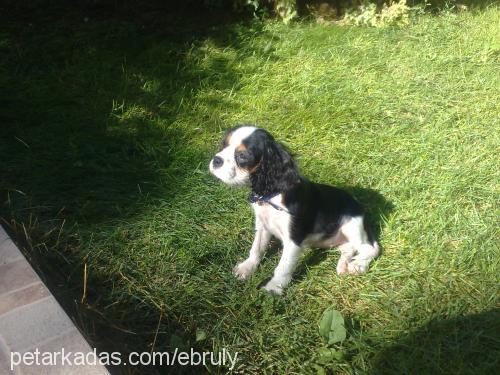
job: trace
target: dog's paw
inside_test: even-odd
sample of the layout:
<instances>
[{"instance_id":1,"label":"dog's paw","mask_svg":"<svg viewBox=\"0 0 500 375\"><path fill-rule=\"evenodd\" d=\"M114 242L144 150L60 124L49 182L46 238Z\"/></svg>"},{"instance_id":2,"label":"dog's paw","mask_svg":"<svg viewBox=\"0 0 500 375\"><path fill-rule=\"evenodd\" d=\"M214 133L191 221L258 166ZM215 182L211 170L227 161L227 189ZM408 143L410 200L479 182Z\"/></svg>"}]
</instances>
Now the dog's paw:
<instances>
[{"instance_id":1,"label":"dog's paw","mask_svg":"<svg viewBox=\"0 0 500 375\"><path fill-rule=\"evenodd\" d=\"M273 294L282 295L283 293L283 289L282 284L272 279L266 284L266 285L261 288L265 290L268 292Z\"/></svg>"},{"instance_id":2,"label":"dog's paw","mask_svg":"<svg viewBox=\"0 0 500 375\"><path fill-rule=\"evenodd\" d=\"M233 273L238 279L243 280L247 279L248 277L252 275L255 270L257 266L253 261L246 260L236 265L233 269Z\"/></svg>"},{"instance_id":3,"label":"dog's paw","mask_svg":"<svg viewBox=\"0 0 500 375\"><path fill-rule=\"evenodd\" d=\"M337 265L336 270L338 275L341 276L345 275L349 272L348 269L348 262L346 261L340 260Z\"/></svg>"},{"instance_id":4,"label":"dog's paw","mask_svg":"<svg viewBox=\"0 0 500 375\"><path fill-rule=\"evenodd\" d=\"M358 259L354 259L350 262L349 262L347 266L349 274L355 275L359 275L365 273L368 269L370 261L368 260Z\"/></svg>"}]
</instances>

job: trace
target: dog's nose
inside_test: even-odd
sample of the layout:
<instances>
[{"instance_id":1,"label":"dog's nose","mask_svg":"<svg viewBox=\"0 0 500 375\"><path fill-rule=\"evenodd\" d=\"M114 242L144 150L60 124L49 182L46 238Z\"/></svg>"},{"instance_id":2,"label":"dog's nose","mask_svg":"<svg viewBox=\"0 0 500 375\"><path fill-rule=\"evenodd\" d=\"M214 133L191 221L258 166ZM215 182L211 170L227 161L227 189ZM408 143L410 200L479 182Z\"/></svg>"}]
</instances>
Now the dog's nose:
<instances>
[{"instance_id":1,"label":"dog's nose","mask_svg":"<svg viewBox=\"0 0 500 375\"><path fill-rule=\"evenodd\" d=\"M219 168L223 165L223 161L224 162L222 158L218 156L215 156L212 161L213 168L215 169Z\"/></svg>"}]
</instances>

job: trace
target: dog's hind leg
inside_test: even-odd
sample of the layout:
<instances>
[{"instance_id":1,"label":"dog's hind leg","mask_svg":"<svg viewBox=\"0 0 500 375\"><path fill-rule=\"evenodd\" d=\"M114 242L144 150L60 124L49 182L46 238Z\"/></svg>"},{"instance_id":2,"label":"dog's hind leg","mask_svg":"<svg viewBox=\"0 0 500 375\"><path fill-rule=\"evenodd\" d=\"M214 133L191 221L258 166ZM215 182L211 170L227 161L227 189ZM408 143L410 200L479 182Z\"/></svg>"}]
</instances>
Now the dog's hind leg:
<instances>
[{"instance_id":1,"label":"dog's hind leg","mask_svg":"<svg viewBox=\"0 0 500 375\"><path fill-rule=\"evenodd\" d=\"M379 247L376 241L370 242L363 223L363 217L360 216L354 217L341 226L341 230L349 242L342 246L346 246L348 244L355 250L355 254L347 264L347 271L351 274L360 274L365 273L368 269L370 262L379 255Z\"/></svg>"},{"instance_id":2,"label":"dog's hind leg","mask_svg":"<svg viewBox=\"0 0 500 375\"><path fill-rule=\"evenodd\" d=\"M355 249L350 242L347 242L337 247L339 250L341 254L340 255L339 261L338 261L336 270L338 275L344 275L348 273L348 265L354 255L355 255L356 251Z\"/></svg>"}]
</instances>

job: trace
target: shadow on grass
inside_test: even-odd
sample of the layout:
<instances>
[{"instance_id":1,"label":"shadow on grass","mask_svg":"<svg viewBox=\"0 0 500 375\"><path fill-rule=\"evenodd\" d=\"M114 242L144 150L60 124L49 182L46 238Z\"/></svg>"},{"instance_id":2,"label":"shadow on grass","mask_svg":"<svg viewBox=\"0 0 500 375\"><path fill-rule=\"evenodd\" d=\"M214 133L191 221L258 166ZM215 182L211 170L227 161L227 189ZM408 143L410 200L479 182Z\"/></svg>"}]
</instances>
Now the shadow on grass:
<instances>
[{"instance_id":1,"label":"shadow on grass","mask_svg":"<svg viewBox=\"0 0 500 375\"><path fill-rule=\"evenodd\" d=\"M444 320L433 320L413 333L402 337L393 344L376 355L373 361L374 365L372 374L492 374L497 373L500 365L500 309L493 309L479 314L471 315Z\"/></svg>"},{"instance_id":2,"label":"shadow on grass","mask_svg":"<svg viewBox=\"0 0 500 375\"><path fill-rule=\"evenodd\" d=\"M196 346L193 327L185 327L174 318L184 314L186 306L168 307L147 299L145 292L122 286L133 283L126 269L107 269L104 263L88 275L89 290L83 299L83 266L91 254L82 243L82 239L91 240L93 232L113 231L114 223L131 221L162 202L171 201L189 191L193 183L200 183L192 176L197 167L206 171L209 158L209 146L189 143L194 132L217 133L222 124L210 116L210 107L229 107L222 95L198 97L200 90L208 86L216 90L237 90L239 75L233 70L233 62L224 55L211 59L192 53L207 41L217 46L234 48L236 55L245 35L230 26L206 38L211 25L205 21L206 14L194 20L170 13L157 2L145 5L146 10L121 8L116 2L91 2L75 5L70 2L38 2L22 5L13 2L1 9L0 52L0 83L4 88L0 94L2 133L0 140L1 207L0 218L55 295L93 344L101 350L121 352L159 350ZM139 373L158 372L155 368L137 369L113 368L113 372ZM204 115L191 108L194 102L208 109ZM177 368L176 372L191 372L190 368ZM214 17L212 25L221 20Z\"/></svg>"}]
</instances>

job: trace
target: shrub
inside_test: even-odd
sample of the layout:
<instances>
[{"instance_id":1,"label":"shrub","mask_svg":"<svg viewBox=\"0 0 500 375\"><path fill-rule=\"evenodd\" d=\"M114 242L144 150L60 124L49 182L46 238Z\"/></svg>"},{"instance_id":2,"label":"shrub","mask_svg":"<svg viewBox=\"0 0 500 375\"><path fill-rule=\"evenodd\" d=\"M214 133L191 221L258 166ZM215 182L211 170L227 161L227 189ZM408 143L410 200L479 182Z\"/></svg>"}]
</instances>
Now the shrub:
<instances>
[{"instance_id":1,"label":"shrub","mask_svg":"<svg viewBox=\"0 0 500 375\"><path fill-rule=\"evenodd\" d=\"M340 23L352 25L359 25L376 27L393 26L405 26L409 24L412 17L422 9L422 8L408 6L406 0L395 0L388 3L389 4L384 3L382 7L379 11L374 3L370 3L366 2L357 8L352 10L348 10Z\"/></svg>"}]
</instances>

